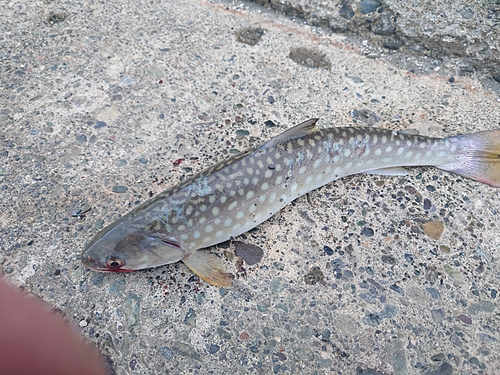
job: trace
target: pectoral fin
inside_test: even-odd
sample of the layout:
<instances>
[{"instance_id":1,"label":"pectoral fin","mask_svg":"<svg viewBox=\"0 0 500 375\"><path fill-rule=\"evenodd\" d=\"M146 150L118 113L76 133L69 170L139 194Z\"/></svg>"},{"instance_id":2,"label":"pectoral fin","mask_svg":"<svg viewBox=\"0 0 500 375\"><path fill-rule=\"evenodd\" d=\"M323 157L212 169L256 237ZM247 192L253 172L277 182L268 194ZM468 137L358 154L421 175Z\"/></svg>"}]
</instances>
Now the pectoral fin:
<instances>
[{"instance_id":1,"label":"pectoral fin","mask_svg":"<svg viewBox=\"0 0 500 375\"><path fill-rule=\"evenodd\" d=\"M226 287L224 288L232 287L232 281L229 277L219 259L214 255L203 251L197 250L181 260L198 276L209 284L219 287Z\"/></svg>"}]
</instances>

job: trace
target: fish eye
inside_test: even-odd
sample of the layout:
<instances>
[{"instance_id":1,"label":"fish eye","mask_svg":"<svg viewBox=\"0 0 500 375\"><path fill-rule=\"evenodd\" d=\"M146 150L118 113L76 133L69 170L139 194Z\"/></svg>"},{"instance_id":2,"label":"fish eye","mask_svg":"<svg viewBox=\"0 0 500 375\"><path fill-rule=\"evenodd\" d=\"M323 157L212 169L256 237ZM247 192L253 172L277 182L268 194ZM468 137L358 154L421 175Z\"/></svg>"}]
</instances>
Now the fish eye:
<instances>
[{"instance_id":1,"label":"fish eye","mask_svg":"<svg viewBox=\"0 0 500 375\"><path fill-rule=\"evenodd\" d=\"M107 267L110 269L118 269L122 267L125 263L122 259L114 257L109 257L106 262Z\"/></svg>"}]
</instances>

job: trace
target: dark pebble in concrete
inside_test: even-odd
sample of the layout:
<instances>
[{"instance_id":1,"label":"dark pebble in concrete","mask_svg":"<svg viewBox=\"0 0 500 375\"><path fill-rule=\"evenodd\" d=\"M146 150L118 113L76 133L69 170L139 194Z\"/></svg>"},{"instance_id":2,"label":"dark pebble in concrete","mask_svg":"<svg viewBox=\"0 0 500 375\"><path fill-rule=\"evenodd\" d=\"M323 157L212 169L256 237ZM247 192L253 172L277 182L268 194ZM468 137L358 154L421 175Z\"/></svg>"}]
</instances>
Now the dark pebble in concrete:
<instances>
[{"instance_id":1,"label":"dark pebble in concrete","mask_svg":"<svg viewBox=\"0 0 500 375\"><path fill-rule=\"evenodd\" d=\"M443 353L439 353L437 354L436 354L432 356L431 355L431 360L434 361L439 361L439 362L444 360L444 355Z\"/></svg>"},{"instance_id":2,"label":"dark pebble in concrete","mask_svg":"<svg viewBox=\"0 0 500 375\"><path fill-rule=\"evenodd\" d=\"M103 127L107 126L106 122L102 121L97 121L95 125L94 126L95 129L103 128Z\"/></svg>"},{"instance_id":3,"label":"dark pebble in concrete","mask_svg":"<svg viewBox=\"0 0 500 375\"><path fill-rule=\"evenodd\" d=\"M362 229L361 234L367 236L365 237L370 237L374 236L374 230L372 228L366 227Z\"/></svg>"},{"instance_id":4,"label":"dark pebble in concrete","mask_svg":"<svg viewBox=\"0 0 500 375\"><path fill-rule=\"evenodd\" d=\"M431 296L433 298L436 300L442 300L441 295L437 289L430 287L428 288L426 288L426 290Z\"/></svg>"},{"instance_id":5,"label":"dark pebble in concrete","mask_svg":"<svg viewBox=\"0 0 500 375\"><path fill-rule=\"evenodd\" d=\"M159 349L160 354L164 357L169 361L172 359L173 355L173 353L171 349L168 346L164 346Z\"/></svg>"},{"instance_id":6,"label":"dark pebble in concrete","mask_svg":"<svg viewBox=\"0 0 500 375\"><path fill-rule=\"evenodd\" d=\"M211 346L210 344L209 352L210 354L214 354L218 352L220 350L220 346L213 344Z\"/></svg>"},{"instance_id":7,"label":"dark pebble in concrete","mask_svg":"<svg viewBox=\"0 0 500 375\"><path fill-rule=\"evenodd\" d=\"M325 253L328 255L333 255L333 248L332 250L329 246L325 245L324 244L324 248L323 248Z\"/></svg>"},{"instance_id":8,"label":"dark pebble in concrete","mask_svg":"<svg viewBox=\"0 0 500 375\"><path fill-rule=\"evenodd\" d=\"M375 34L383 36L389 36L395 33L396 29L393 23L392 16L391 14L382 14L374 23L372 27L372 30Z\"/></svg>"},{"instance_id":9,"label":"dark pebble in concrete","mask_svg":"<svg viewBox=\"0 0 500 375\"><path fill-rule=\"evenodd\" d=\"M399 286L395 284L392 284L390 287L390 289L398 293L399 294L404 296L404 290Z\"/></svg>"},{"instance_id":10,"label":"dark pebble in concrete","mask_svg":"<svg viewBox=\"0 0 500 375\"><path fill-rule=\"evenodd\" d=\"M76 137L76 142L80 144L83 144L87 142L87 138L86 135L82 134L81 134Z\"/></svg>"},{"instance_id":11,"label":"dark pebble in concrete","mask_svg":"<svg viewBox=\"0 0 500 375\"><path fill-rule=\"evenodd\" d=\"M425 375L453 375L453 368L449 363L445 362L443 362L436 370L425 373Z\"/></svg>"},{"instance_id":12,"label":"dark pebble in concrete","mask_svg":"<svg viewBox=\"0 0 500 375\"><path fill-rule=\"evenodd\" d=\"M390 265L393 265L397 263L397 261L393 256L389 255L382 255L381 259L382 261L383 262Z\"/></svg>"},{"instance_id":13,"label":"dark pebble in concrete","mask_svg":"<svg viewBox=\"0 0 500 375\"><path fill-rule=\"evenodd\" d=\"M353 10L352 6L348 1L344 0L341 4L341 8L339 11L339 15L344 18L347 19L351 19L354 15L355 14Z\"/></svg>"},{"instance_id":14,"label":"dark pebble in concrete","mask_svg":"<svg viewBox=\"0 0 500 375\"><path fill-rule=\"evenodd\" d=\"M244 243L240 241L232 241L235 246L235 254L240 257L249 265L253 265L261 261L264 253L262 249L258 246Z\"/></svg>"},{"instance_id":15,"label":"dark pebble in concrete","mask_svg":"<svg viewBox=\"0 0 500 375\"><path fill-rule=\"evenodd\" d=\"M388 41L383 44L383 47L390 50L397 50L401 47L401 43Z\"/></svg>"},{"instance_id":16,"label":"dark pebble in concrete","mask_svg":"<svg viewBox=\"0 0 500 375\"><path fill-rule=\"evenodd\" d=\"M103 228L104 220L100 219L97 219L94 226L96 230L97 229L101 229Z\"/></svg>"},{"instance_id":17,"label":"dark pebble in concrete","mask_svg":"<svg viewBox=\"0 0 500 375\"><path fill-rule=\"evenodd\" d=\"M358 9L361 14L367 14L375 12L381 5L382 4L378 1L374 0L361 0L358 6Z\"/></svg>"},{"instance_id":18,"label":"dark pebble in concrete","mask_svg":"<svg viewBox=\"0 0 500 375\"><path fill-rule=\"evenodd\" d=\"M251 27L239 30L236 34L236 40L239 42L253 46L259 43L266 30L258 27L256 28Z\"/></svg>"},{"instance_id":19,"label":"dark pebble in concrete","mask_svg":"<svg viewBox=\"0 0 500 375\"><path fill-rule=\"evenodd\" d=\"M493 79L498 82L500 82L500 72L497 72L493 74Z\"/></svg>"},{"instance_id":20,"label":"dark pebble in concrete","mask_svg":"<svg viewBox=\"0 0 500 375\"><path fill-rule=\"evenodd\" d=\"M326 56L326 55L319 51L303 47L297 48L292 48L289 54L290 59L298 64L311 68L319 68L330 69L331 65L330 60Z\"/></svg>"},{"instance_id":21,"label":"dark pebble in concrete","mask_svg":"<svg viewBox=\"0 0 500 375\"><path fill-rule=\"evenodd\" d=\"M148 159L142 157L137 160L142 164L146 164L148 163Z\"/></svg>"},{"instance_id":22,"label":"dark pebble in concrete","mask_svg":"<svg viewBox=\"0 0 500 375\"><path fill-rule=\"evenodd\" d=\"M351 117L352 117L354 121L358 121L365 124L370 125L370 126L380 121L380 117L372 111L367 109L363 109L359 110L354 109L352 110L351 111Z\"/></svg>"},{"instance_id":23,"label":"dark pebble in concrete","mask_svg":"<svg viewBox=\"0 0 500 375\"><path fill-rule=\"evenodd\" d=\"M124 186L116 185L118 186L113 186L112 191L115 193L123 193L127 192L128 188Z\"/></svg>"},{"instance_id":24,"label":"dark pebble in concrete","mask_svg":"<svg viewBox=\"0 0 500 375\"><path fill-rule=\"evenodd\" d=\"M374 369L368 368L357 367L356 370L356 375L384 375L383 373L378 371Z\"/></svg>"},{"instance_id":25,"label":"dark pebble in concrete","mask_svg":"<svg viewBox=\"0 0 500 375\"><path fill-rule=\"evenodd\" d=\"M310 269L309 273L304 276L304 282L309 285L314 285L318 283L324 283L324 275L320 268L317 266L315 266Z\"/></svg>"},{"instance_id":26,"label":"dark pebble in concrete","mask_svg":"<svg viewBox=\"0 0 500 375\"><path fill-rule=\"evenodd\" d=\"M472 324L472 320L471 318L467 316L462 314L463 315L458 316L458 320L459 320L464 323L469 325Z\"/></svg>"},{"instance_id":27,"label":"dark pebble in concrete","mask_svg":"<svg viewBox=\"0 0 500 375\"><path fill-rule=\"evenodd\" d=\"M277 126L273 121L269 120L268 120L264 122L264 125L269 128L271 127L275 127Z\"/></svg>"}]
</instances>

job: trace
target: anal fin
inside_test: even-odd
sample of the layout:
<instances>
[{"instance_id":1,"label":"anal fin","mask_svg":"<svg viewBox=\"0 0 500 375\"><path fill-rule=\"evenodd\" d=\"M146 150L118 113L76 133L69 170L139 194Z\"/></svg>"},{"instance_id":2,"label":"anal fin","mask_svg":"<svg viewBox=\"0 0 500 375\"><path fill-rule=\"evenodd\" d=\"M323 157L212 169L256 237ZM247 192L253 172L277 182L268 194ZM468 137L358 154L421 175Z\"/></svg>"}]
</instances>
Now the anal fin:
<instances>
[{"instance_id":1,"label":"anal fin","mask_svg":"<svg viewBox=\"0 0 500 375\"><path fill-rule=\"evenodd\" d=\"M387 168L383 168L371 170L363 172L363 173L368 174L380 175L389 176L404 176L408 175L407 171L402 167L389 167Z\"/></svg>"},{"instance_id":2,"label":"anal fin","mask_svg":"<svg viewBox=\"0 0 500 375\"><path fill-rule=\"evenodd\" d=\"M198 250L184 258L182 260L195 274L208 283L217 287L232 287L232 281L229 277L220 261L216 256L205 251Z\"/></svg>"}]
</instances>

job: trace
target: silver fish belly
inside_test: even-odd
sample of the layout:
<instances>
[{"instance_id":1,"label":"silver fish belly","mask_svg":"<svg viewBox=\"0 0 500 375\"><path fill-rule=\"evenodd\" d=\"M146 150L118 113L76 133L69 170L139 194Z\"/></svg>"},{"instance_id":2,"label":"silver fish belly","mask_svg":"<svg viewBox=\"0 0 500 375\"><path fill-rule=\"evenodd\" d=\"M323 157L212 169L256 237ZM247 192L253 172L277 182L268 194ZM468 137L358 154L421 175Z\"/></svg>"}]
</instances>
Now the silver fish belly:
<instances>
[{"instance_id":1,"label":"silver fish belly","mask_svg":"<svg viewBox=\"0 0 500 375\"><path fill-rule=\"evenodd\" d=\"M141 205L99 233L86 248L82 256L83 263L96 270L122 272L157 266L182 260L203 279L219 287L232 284L212 255L196 250L222 242L246 232L269 218L299 196L342 177L358 173L393 174L405 173L400 166L434 166L496 186L500 183L498 154L500 149L500 130L441 139L376 128L358 127L320 129L315 126L317 119L311 119L290 129L257 148L249 150L220 162Z\"/></svg>"}]
</instances>

